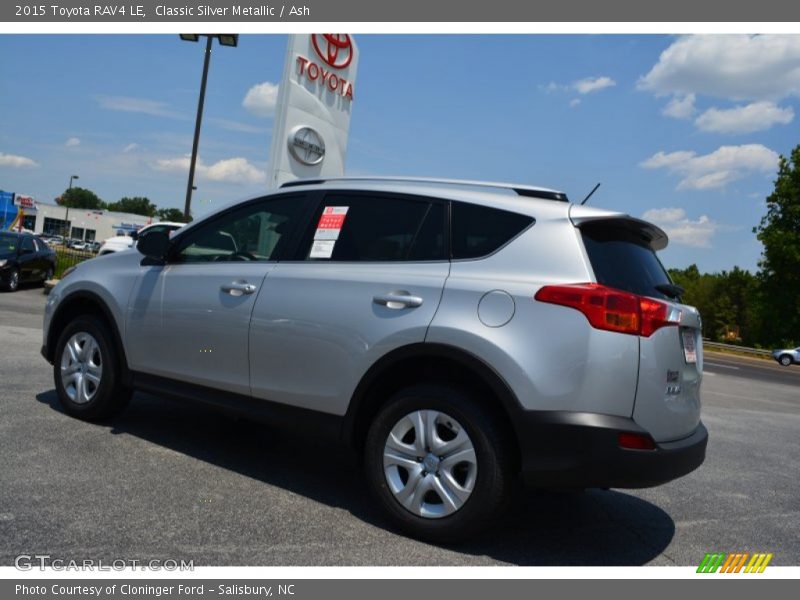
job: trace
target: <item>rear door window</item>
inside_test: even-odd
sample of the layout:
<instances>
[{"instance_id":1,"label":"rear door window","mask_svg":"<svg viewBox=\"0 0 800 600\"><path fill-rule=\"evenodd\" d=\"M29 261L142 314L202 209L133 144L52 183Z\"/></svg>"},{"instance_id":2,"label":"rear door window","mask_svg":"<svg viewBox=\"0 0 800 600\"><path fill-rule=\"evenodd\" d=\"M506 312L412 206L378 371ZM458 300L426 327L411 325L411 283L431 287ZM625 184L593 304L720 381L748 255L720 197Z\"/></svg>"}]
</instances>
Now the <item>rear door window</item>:
<instances>
[{"instance_id":1,"label":"rear door window","mask_svg":"<svg viewBox=\"0 0 800 600\"><path fill-rule=\"evenodd\" d=\"M457 259L479 258L491 254L510 241L535 221L529 216L503 210L472 204L457 202L452 202L452 223L451 227L452 245L452 258Z\"/></svg>"},{"instance_id":2,"label":"rear door window","mask_svg":"<svg viewBox=\"0 0 800 600\"><path fill-rule=\"evenodd\" d=\"M445 244L445 203L432 200L356 193L328 193L312 219L312 229L304 246L304 259L356 262L429 261L446 259Z\"/></svg>"},{"instance_id":3,"label":"rear door window","mask_svg":"<svg viewBox=\"0 0 800 600\"><path fill-rule=\"evenodd\" d=\"M646 242L628 230L610 227L596 226L586 226L581 230L584 244L598 283L614 288L630 292L638 295L656 297L672 300L669 296L659 291L656 286L671 283L669 276L655 253Z\"/></svg>"}]
</instances>

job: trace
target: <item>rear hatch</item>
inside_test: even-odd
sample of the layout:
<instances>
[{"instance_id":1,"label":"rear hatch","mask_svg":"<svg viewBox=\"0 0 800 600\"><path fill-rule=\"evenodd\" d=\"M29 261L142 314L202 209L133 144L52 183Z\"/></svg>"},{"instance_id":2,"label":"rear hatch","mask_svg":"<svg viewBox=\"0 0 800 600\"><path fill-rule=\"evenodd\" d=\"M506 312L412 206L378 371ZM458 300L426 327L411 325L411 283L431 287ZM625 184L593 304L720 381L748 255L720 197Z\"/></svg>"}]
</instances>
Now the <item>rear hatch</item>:
<instances>
[{"instance_id":1,"label":"rear hatch","mask_svg":"<svg viewBox=\"0 0 800 600\"><path fill-rule=\"evenodd\" d=\"M579 227L586 251L597 283L647 298L653 306L666 306L664 313L668 317L651 334L638 336L640 351L639 375L633 414L634 421L649 432L657 443L688 437L698 426L700 418L700 385L702 377L701 321L697 309L681 302L678 289L673 286L668 274L654 252L667 246L667 238L663 231L649 223L620 214L611 214L575 206L571 215L574 224Z\"/></svg>"}]
</instances>

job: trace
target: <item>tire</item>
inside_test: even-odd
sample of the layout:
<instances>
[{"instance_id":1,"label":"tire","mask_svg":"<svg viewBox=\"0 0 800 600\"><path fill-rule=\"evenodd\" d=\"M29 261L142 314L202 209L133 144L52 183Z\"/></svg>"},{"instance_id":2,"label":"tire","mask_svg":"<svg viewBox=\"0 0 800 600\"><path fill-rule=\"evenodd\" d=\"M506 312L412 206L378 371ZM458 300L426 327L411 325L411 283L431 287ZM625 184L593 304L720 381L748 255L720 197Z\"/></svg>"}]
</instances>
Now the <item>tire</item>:
<instances>
[{"instance_id":1,"label":"tire","mask_svg":"<svg viewBox=\"0 0 800 600\"><path fill-rule=\"evenodd\" d=\"M17 268L13 268L9 273L7 278L5 282L3 282L3 289L9 292L13 292L17 290L19 286L19 271Z\"/></svg>"},{"instance_id":2,"label":"tire","mask_svg":"<svg viewBox=\"0 0 800 600\"><path fill-rule=\"evenodd\" d=\"M369 426L364 449L364 466L369 487L386 514L395 526L411 536L433 542L450 543L474 536L489 525L509 499L516 480L515 454L508 441L510 437L497 417L467 392L447 385L437 384L421 384L398 391L379 411ZM436 424L433 445L449 444L450 448L462 447L456 452L443 451L443 460L438 463L436 455L416 446L417 430L432 416ZM403 450L397 453L398 445L389 441L390 432L398 439L413 422L417 424L401 438ZM444 502L442 490L450 493L451 502ZM459 463L454 462L463 456L467 461ZM469 454L469 443L475 453Z\"/></svg>"},{"instance_id":3,"label":"tire","mask_svg":"<svg viewBox=\"0 0 800 600\"><path fill-rule=\"evenodd\" d=\"M782 366L787 367L791 365L792 365L793 361L792 357L788 355L783 355L779 357L779 362Z\"/></svg>"},{"instance_id":4,"label":"tire","mask_svg":"<svg viewBox=\"0 0 800 600\"><path fill-rule=\"evenodd\" d=\"M127 406L133 392L121 384L119 359L110 330L104 321L93 316L83 315L75 318L63 330L56 345L54 365L54 381L59 400L66 413L74 417L88 421L102 421L117 415ZM70 376L66 373L80 374L80 378ZM67 347L69 342L72 351Z\"/></svg>"},{"instance_id":5,"label":"tire","mask_svg":"<svg viewBox=\"0 0 800 600\"><path fill-rule=\"evenodd\" d=\"M42 281L43 285L46 281L53 279L54 270L52 267L48 267L45 272L45 273L44 277Z\"/></svg>"}]
</instances>

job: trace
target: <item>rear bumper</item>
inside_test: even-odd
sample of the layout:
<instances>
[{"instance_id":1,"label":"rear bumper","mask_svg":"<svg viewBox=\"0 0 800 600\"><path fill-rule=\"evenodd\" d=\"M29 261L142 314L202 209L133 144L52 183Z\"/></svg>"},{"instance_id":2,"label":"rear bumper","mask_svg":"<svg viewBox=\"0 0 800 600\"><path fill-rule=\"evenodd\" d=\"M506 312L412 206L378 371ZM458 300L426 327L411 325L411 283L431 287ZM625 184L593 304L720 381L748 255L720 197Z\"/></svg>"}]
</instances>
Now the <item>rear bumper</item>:
<instances>
[{"instance_id":1,"label":"rear bumper","mask_svg":"<svg viewBox=\"0 0 800 600\"><path fill-rule=\"evenodd\" d=\"M618 444L618 433L625 432L648 434L631 419L608 415L559 411L533 412L525 411L516 424L521 452L523 476L527 484L542 487L564 487L641 488L659 485L690 473L703 463L709 434L701 422L691 435L680 440L657 444L655 450L632 450L620 448Z\"/></svg>"}]
</instances>

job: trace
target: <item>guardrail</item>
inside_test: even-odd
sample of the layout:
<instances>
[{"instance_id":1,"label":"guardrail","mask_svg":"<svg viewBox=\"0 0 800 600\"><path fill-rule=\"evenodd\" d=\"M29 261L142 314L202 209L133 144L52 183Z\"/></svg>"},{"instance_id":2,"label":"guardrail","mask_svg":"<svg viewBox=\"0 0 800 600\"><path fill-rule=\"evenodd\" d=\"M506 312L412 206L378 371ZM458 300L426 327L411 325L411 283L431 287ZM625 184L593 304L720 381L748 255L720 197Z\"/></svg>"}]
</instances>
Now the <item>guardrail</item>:
<instances>
[{"instance_id":1,"label":"guardrail","mask_svg":"<svg viewBox=\"0 0 800 600\"><path fill-rule=\"evenodd\" d=\"M704 339L703 344L704 348L721 350L725 350L737 352L765 358L771 358L771 351L729 344L714 342Z\"/></svg>"}]
</instances>

